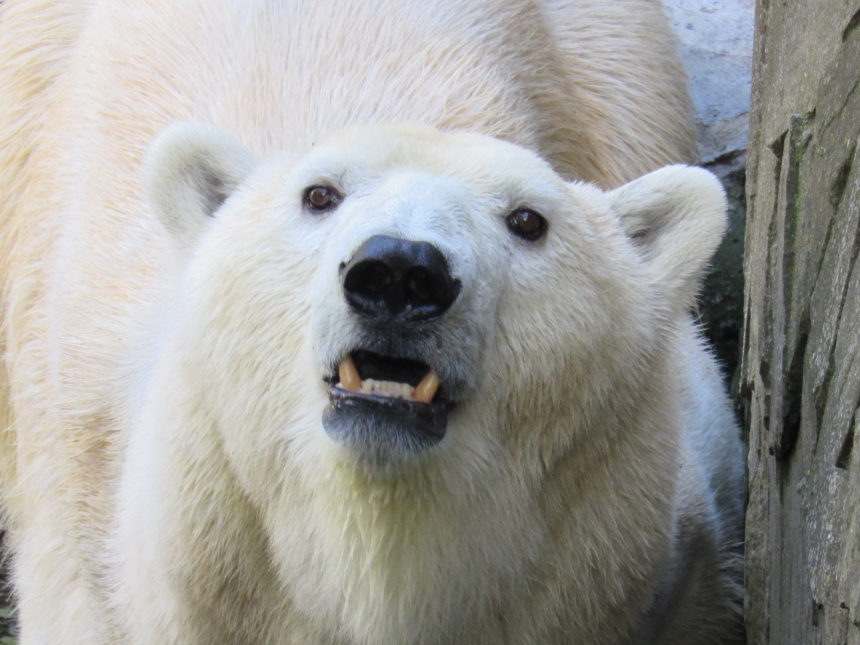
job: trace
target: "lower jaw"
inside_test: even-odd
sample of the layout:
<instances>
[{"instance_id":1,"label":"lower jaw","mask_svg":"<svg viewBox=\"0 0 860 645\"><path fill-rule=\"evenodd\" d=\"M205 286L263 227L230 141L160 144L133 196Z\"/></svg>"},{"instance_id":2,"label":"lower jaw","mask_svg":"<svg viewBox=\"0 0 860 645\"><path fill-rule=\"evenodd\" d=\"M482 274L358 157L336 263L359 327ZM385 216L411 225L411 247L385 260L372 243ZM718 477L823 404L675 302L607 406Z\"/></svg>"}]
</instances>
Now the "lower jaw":
<instances>
[{"instance_id":1,"label":"lower jaw","mask_svg":"<svg viewBox=\"0 0 860 645\"><path fill-rule=\"evenodd\" d=\"M416 456L425 452L443 440L447 427L447 412L449 407L445 402L424 403L396 398L355 393L329 386L329 405L324 412L322 418L324 429L331 439L366 458L382 461Z\"/></svg>"}]
</instances>

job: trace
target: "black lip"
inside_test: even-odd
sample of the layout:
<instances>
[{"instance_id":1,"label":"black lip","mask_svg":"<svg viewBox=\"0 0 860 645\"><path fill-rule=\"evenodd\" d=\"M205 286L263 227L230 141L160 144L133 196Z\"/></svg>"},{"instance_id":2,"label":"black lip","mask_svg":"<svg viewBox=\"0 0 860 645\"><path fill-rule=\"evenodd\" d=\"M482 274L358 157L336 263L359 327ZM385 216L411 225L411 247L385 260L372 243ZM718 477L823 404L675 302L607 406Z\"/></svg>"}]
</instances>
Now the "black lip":
<instances>
[{"instance_id":1,"label":"black lip","mask_svg":"<svg viewBox=\"0 0 860 645\"><path fill-rule=\"evenodd\" d=\"M447 413L450 405L443 397L437 396L431 404L390 397L346 391L330 384L328 388L329 394L329 405L323 413L323 427L332 439L362 451L379 455L395 453L414 453L423 451L439 443L444 437L447 427Z\"/></svg>"}]
</instances>

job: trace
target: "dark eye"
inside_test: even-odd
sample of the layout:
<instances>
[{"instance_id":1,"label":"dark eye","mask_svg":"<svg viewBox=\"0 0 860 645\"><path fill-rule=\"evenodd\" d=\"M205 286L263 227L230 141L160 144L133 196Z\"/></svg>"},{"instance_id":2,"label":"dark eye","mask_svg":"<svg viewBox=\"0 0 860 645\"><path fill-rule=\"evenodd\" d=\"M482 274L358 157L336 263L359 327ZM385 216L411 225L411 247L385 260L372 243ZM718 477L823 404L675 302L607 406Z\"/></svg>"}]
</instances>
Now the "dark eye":
<instances>
[{"instance_id":1,"label":"dark eye","mask_svg":"<svg viewBox=\"0 0 860 645\"><path fill-rule=\"evenodd\" d=\"M522 238L530 241L534 241L542 237L545 233L547 229L547 223L545 219L535 211L524 208L513 211L506 219L508 228L516 235Z\"/></svg>"},{"instance_id":2,"label":"dark eye","mask_svg":"<svg viewBox=\"0 0 860 645\"><path fill-rule=\"evenodd\" d=\"M306 189L304 193L304 203L308 210L315 213L324 212L336 208L342 199L341 195L333 188L326 186L313 186Z\"/></svg>"}]
</instances>

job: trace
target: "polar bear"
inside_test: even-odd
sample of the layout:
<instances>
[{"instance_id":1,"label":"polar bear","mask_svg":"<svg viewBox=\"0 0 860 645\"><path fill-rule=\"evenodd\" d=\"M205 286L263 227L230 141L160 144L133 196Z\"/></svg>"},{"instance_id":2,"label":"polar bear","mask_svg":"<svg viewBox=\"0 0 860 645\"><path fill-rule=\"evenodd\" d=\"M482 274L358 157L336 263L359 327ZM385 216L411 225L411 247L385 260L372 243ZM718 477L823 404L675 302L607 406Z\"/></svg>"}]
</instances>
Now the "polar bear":
<instances>
[{"instance_id":1,"label":"polar bear","mask_svg":"<svg viewBox=\"0 0 860 645\"><path fill-rule=\"evenodd\" d=\"M0 6L0 289L2 293L0 388L0 485L19 601L22 643L271 642L535 642L685 639L730 631L729 598L738 562L727 545L738 538L737 444L715 368L685 316L711 246L696 247L698 220L678 204L703 199L703 219L719 199L671 173L676 180L618 187L667 164L694 161L696 152L683 74L660 5L652 0L258 1L5 0ZM216 253L227 273L200 258L242 199L268 204L285 187L265 183L266 172L300 183L335 159L345 171L338 185L300 185L303 201L340 214L362 190L382 204L413 199L393 182L346 192L352 175L382 173L399 148L427 152L428 188L403 179L424 196L399 226L407 230L446 200L458 213L453 240L404 238L396 225L367 249L425 242L418 292L443 293L442 304L402 305L462 326L417 343L446 361L397 354L379 369L377 340L338 356L344 304L318 278L338 253L345 269L364 241L309 229L291 238L315 256L285 255L267 269L320 300L283 303L255 288L234 295L263 304L229 335L240 309L215 307L226 326L215 336L187 324L201 319L198 269L226 276L223 295L266 256L236 244ZM534 243L514 234L487 257L473 250L503 239L477 227L464 255L473 197L483 215L511 198L489 174L504 159L524 164L517 186L545 185L549 196L566 191L626 230L617 240L644 273L630 276L598 245L581 285L560 268L527 297L507 286L528 287L517 253L545 248L563 226L545 214L543 200L523 207L510 223ZM663 431L620 433L615 409L635 393L655 395L646 409L668 420ZM190 444L165 430L198 411L218 430ZM183 392L169 385L187 370L215 380L235 369L231 385ZM377 415L351 386L388 406L378 445L361 444ZM587 413L564 434L552 434L552 418L586 403ZM593 330L634 336L577 336L570 349L560 344L592 316ZM581 559L548 561L552 541L575 545ZM613 304L605 299L625 278L645 289ZM528 321L515 323L506 316L518 293L528 301ZM323 143L328 133L353 123L367 128ZM412 123L432 130L371 129L385 123ZM149 145L159 131L178 120L213 124L178 126ZM278 415L270 419L243 415L244 405ZM579 371L566 371L573 350L582 352ZM615 325L641 314L642 330ZM675 221L679 239L656 234ZM667 280L652 286L646 264ZM446 154L456 162L447 173L438 170ZM657 251L683 241L677 256ZM236 422L225 430L215 411ZM189 528L171 543L170 530ZM172 471L174 456L189 467Z\"/></svg>"},{"instance_id":2,"label":"polar bear","mask_svg":"<svg viewBox=\"0 0 860 645\"><path fill-rule=\"evenodd\" d=\"M156 139L145 161L144 181L151 209L173 235L171 313L144 346L161 346L129 419L130 435L118 496L117 533L109 539L123 619L138 643L282 642L313 643L726 643L737 642L738 539L741 497L740 444L716 366L689 317L701 274L725 227L725 199L718 181L704 170L669 166L606 194L588 183L566 182L531 151L483 135L441 132L425 126L362 126L334 135L299 160L279 156L265 162L212 127L178 123Z\"/></svg>"}]
</instances>

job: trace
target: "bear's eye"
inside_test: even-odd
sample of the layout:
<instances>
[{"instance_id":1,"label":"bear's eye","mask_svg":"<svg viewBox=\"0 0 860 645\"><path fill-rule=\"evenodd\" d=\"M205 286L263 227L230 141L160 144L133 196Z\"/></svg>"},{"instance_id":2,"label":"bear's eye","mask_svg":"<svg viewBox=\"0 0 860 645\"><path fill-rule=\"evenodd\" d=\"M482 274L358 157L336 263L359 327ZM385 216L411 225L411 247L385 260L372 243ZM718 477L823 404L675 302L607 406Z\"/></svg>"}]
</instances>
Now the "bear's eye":
<instances>
[{"instance_id":1,"label":"bear's eye","mask_svg":"<svg viewBox=\"0 0 860 645\"><path fill-rule=\"evenodd\" d=\"M341 195L334 189L328 186L311 186L304 191L304 203L308 210L315 213L324 212L336 208L342 199Z\"/></svg>"},{"instance_id":2,"label":"bear's eye","mask_svg":"<svg viewBox=\"0 0 860 645\"><path fill-rule=\"evenodd\" d=\"M506 222L509 229L516 235L529 241L535 241L540 238L546 233L547 227L547 222L541 215L534 211L526 208L522 208L514 211L506 218Z\"/></svg>"}]
</instances>

